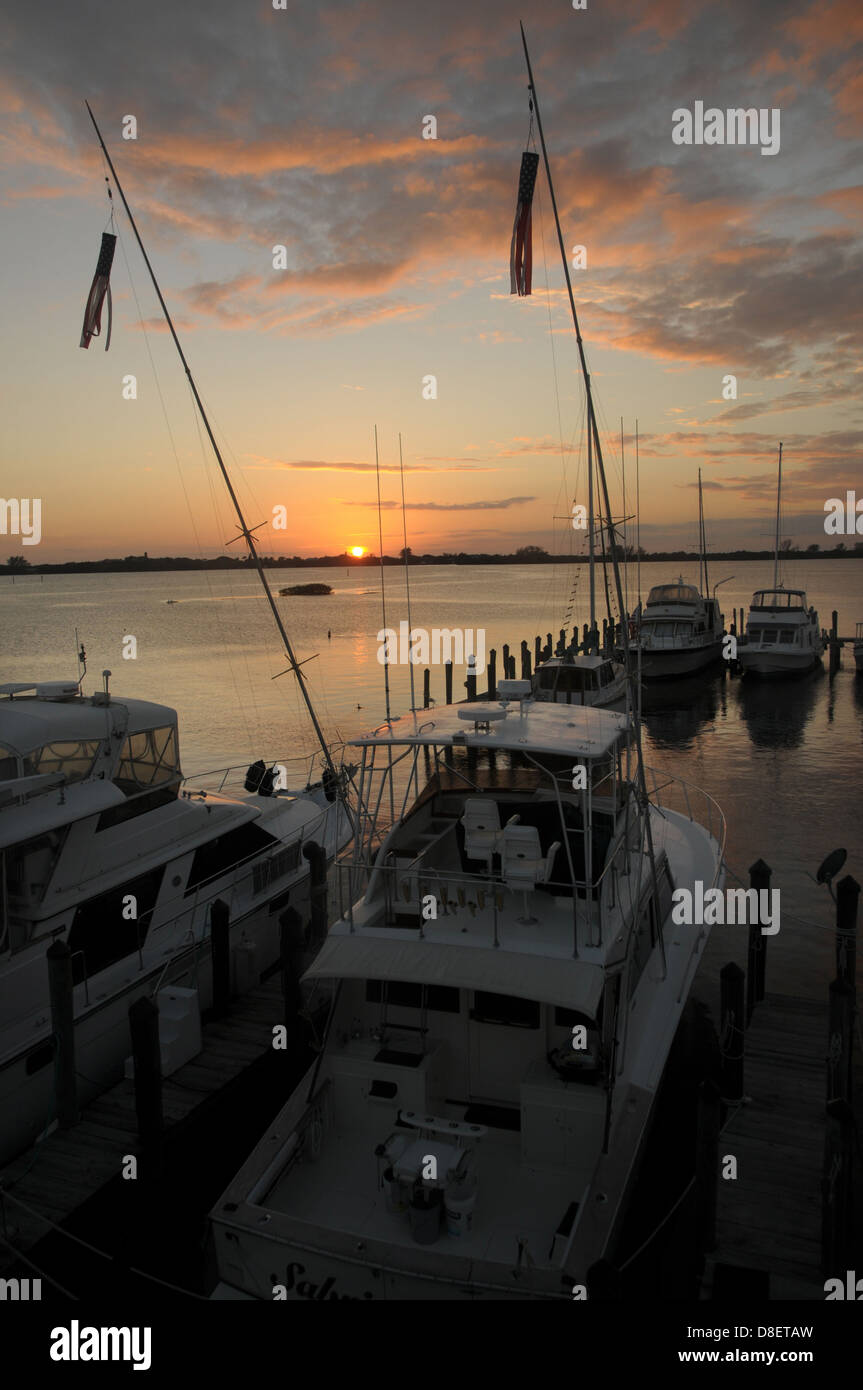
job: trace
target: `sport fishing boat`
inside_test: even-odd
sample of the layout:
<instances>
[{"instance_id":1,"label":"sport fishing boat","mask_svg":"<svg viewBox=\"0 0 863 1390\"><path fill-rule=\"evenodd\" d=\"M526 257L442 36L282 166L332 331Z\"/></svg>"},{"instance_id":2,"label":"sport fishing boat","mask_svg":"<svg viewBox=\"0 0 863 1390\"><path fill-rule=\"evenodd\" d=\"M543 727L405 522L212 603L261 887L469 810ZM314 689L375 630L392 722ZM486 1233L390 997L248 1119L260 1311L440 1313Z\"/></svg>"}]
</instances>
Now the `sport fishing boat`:
<instances>
[{"instance_id":1,"label":"sport fishing boat","mask_svg":"<svg viewBox=\"0 0 863 1390\"><path fill-rule=\"evenodd\" d=\"M710 927L671 925L672 891L723 882L724 821L710 798L663 775L646 801L640 796L633 722L625 714L532 701L528 682L503 681L500 702L412 713L356 741L363 793L355 852L339 866L344 910L304 979L334 989L326 1041L319 1056L210 1215L219 1298L570 1298L593 1264L614 1249L671 1045ZM379 827L379 813L392 802L403 808L390 829ZM408 808L403 790L422 787Z\"/></svg>"},{"instance_id":2,"label":"sport fishing boat","mask_svg":"<svg viewBox=\"0 0 863 1390\"><path fill-rule=\"evenodd\" d=\"M496 700L412 712L352 741L360 760L355 848L339 865L339 916L304 979L330 1001L328 1022L314 1063L209 1216L217 1299L571 1299L597 1261L615 1253L670 1049L710 928L672 922L673 893L723 884L724 819L710 797L643 766L639 715L534 699L529 681L503 680ZM610 510L591 387L564 257L606 515ZM611 544L618 609L625 611L613 534ZM541 117L525 42L531 96L541 139Z\"/></svg>"},{"instance_id":3,"label":"sport fishing boat","mask_svg":"<svg viewBox=\"0 0 863 1390\"><path fill-rule=\"evenodd\" d=\"M228 908L234 987L243 993L279 960L279 914L289 904L302 909L308 898L309 863L303 851L314 844L331 860L351 834L342 805L325 772L314 781L314 758L292 769L300 782L295 790L276 790L262 763L247 770L245 790L230 792L226 773L215 790L182 781L176 711L166 706L113 695L105 672L104 690L85 697L79 681L0 685L0 1113L0 1162L7 1161L34 1141L53 1121L55 1054L46 951L54 942L66 942L72 955L75 1060L82 1102L119 1080L131 1049L127 1009L136 999L173 984L195 988L202 1008L211 1004L210 925L212 906L218 899Z\"/></svg>"},{"instance_id":4,"label":"sport fishing boat","mask_svg":"<svg viewBox=\"0 0 863 1390\"><path fill-rule=\"evenodd\" d=\"M745 636L738 646L738 659L744 675L773 676L803 675L820 665L825 643L815 608L807 605L807 595L803 589L786 589L780 582L780 514L782 475L782 446L780 442L777 491L773 587L754 592L748 613Z\"/></svg>"},{"instance_id":5,"label":"sport fishing boat","mask_svg":"<svg viewBox=\"0 0 863 1390\"><path fill-rule=\"evenodd\" d=\"M641 650L641 674L646 681L690 675L717 661L722 652L723 618L716 597L710 597L702 493L701 473L699 469L699 542L700 548L699 585L686 584L680 576L676 583L657 585L651 588L637 627L636 641Z\"/></svg>"}]
</instances>

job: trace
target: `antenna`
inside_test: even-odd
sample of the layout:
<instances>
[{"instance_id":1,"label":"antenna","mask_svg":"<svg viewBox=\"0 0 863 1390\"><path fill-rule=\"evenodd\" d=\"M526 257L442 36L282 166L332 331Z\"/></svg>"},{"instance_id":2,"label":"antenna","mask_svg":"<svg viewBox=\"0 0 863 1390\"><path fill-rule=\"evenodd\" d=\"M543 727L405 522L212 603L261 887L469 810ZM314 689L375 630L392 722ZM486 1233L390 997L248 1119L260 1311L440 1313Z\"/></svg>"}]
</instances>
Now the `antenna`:
<instances>
[{"instance_id":1,"label":"antenna","mask_svg":"<svg viewBox=\"0 0 863 1390\"><path fill-rule=\"evenodd\" d=\"M378 522L379 530L379 561L381 585L381 600L383 626L386 632L388 627L387 621L383 553L381 493L378 437L377 424L374 429L376 465ZM384 670L386 722L391 723L391 714L389 676L389 642L385 639L384 648Z\"/></svg>"},{"instance_id":2,"label":"antenna","mask_svg":"<svg viewBox=\"0 0 863 1390\"><path fill-rule=\"evenodd\" d=\"M411 696L411 709L413 714L416 710L414 675L414 664L412 658L412 636L413 628L412 624L410 590L409 565L407 541L403 459L402 436L399 431L399 452L404 546L403 555L404 560L409 636L409 649L408 653Z\"/></svg>"},{"instance_id":3,"label":"antenna","mask_svg":"<svg viewBox=\"0 0 863 1390\"><path fill-rule=\"evenodd\" d=\"M636 536L637 558L637 584L639 613L641 609L642 598L641 589L641 556L640 533L640 486L639 463L639 440L638 419L636 419L635 426L636 470Z\"/></svg>"},{"instance_id":4,"label":"antenna","mask_svg":"<svg viewBox=\"0 0 863 1390\"><path fill-rule=\"evenodd\" d=\"M296 659L257 551L253 535L246 522L239 500L232 484L174 325L121 184L89 103L84 102L148 271L173 340L184 369L196 404L238 519L241 534L244 538L255 566L289 662L297 678L299 688L325 759L326 767L338 786L343 786L337 776L330 752L313 706L304 675Z\"/></svg>"}]
</instances>

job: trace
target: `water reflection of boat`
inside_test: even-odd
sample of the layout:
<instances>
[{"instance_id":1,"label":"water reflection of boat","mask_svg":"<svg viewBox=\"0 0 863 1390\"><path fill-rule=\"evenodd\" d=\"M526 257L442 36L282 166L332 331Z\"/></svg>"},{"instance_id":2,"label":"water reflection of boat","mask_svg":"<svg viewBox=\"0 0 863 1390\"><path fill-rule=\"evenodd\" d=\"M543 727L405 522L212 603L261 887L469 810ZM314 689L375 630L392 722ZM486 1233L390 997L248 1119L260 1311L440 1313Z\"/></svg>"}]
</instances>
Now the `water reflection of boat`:
<instances>
[{"instance_id":1,"label":"water reflection of boat","mask_svg":"<svg viewBox=\"0 0 863 1390\"><path fill-rule=\"evenodd\" d=\"M655 746L676 750L687 748L703 727L715 721L724 679L721 673L705 678L704 672L673 682L651 683L645 686L642 696L642 709L643 721Z\"/></svg>"},{"instance_id":2,"label":"water reflection of boat","mask_svg":"<svg viewBox=\"0 0 863 1390\"><path fill-rule=\"evenodd\" d=\"M824 673L820 665L808 674L792 684L778 686L773 683L742 681L738 688L740 712L752 742L758 747L773 748L794 748L802 745L805 726L814 712L819 679Z\"/></svg>"}]
</instances>

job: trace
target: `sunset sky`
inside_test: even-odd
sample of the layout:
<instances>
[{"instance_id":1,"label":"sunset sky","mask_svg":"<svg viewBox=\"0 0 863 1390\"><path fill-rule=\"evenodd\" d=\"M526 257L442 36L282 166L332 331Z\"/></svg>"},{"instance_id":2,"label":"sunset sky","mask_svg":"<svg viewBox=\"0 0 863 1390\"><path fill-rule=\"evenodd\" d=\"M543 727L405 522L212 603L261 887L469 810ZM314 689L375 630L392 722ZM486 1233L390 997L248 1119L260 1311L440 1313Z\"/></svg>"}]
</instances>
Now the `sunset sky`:
<instances>
[{"instance_id":1,"label":"sunset sky","mask_svg":"<svg viewBox=\"0 0 863 1390\"><path fill-rule=\"evenodd\" d=\"M83 311L107 217L103 161L83 103L92 103L230 465L264 552L309 555L378 546L373 426L380 432L385 551L402 546L397 433L404 435L408 542L416 552L509 551L527 543L568 550L567 512L584 495L583 392L544 174L534 204L534 295L510 296L509 243L530 113L518 20L526 25L567 247L584 244L589 264L572 278L608 450L609 483L620 508L619 417L625 417L628 511L634 511L634 421L640 421L642 545L695 545L696 469L702 467L711 546L770 547L778 442L785 444L784 536L825 545L824 502L852 487L863 497L861 398L863 331L863 7L858 0L591 0L578 12L566 0L313 3L219 0L203 5L46 2L6 15L2 33L2 452L2 496L42 499L42 544L0 535L0 561L17 551L33 562L133 554L219 554L234 531L222 486L200 441L188 387L118 197L112 346L78 349ZM755 147L674 145L672 111L695 105L780 109L781 149L772 157ZM276 506L288 507L287 531L269 525ZM721 397L726 374L737 376L737 401ZM137 377L137 400L122 399L123 377ZM274 245L287 246L287 270L273 269ZM126 115L136 116L138 139L121 138ZM436 117L438 139L421 138L426 115ZM437 400L422 397L425 376L437 377Z\"/></svg>"}]
</instances>

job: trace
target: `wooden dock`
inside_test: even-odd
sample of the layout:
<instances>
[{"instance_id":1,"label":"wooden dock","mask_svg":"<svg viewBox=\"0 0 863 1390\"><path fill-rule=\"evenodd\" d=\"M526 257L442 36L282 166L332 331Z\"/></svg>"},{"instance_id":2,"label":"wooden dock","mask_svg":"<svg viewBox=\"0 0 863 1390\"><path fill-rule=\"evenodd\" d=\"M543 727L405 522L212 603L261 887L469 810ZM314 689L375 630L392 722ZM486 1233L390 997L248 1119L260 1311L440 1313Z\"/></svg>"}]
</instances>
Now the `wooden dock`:
<instances>
[{"instance_id":1,"label":"wooden dock","mask_svg":"<svg viewBox=\"0 0 863 1390\"><path fill-rule=\"evenodd\" d=\"M769 1278L769 1299L811 1300L825 1298L822 1268L822 1170L824 1158L825 1068L828 1034L828 1009L824 1004L769 992L753 1013L745 1039L744 1104L731 1107L719 1136L719 1176L717 1197L716 1248L708 1257L701 1297L721 1296L717 1285L738 1270L758 1271ZM737 1160L737 1180L721 1178L724 1157L730 1154Z\"/></svg>"},{"instance_id":2,"label":"wooden dock","mask_svg":"<svg viewBox=\"0 0 863 1390\"><path fill-rule=\"evenodd\" d=\"M125 1079L84 1106L79 1122L70 1129L55 1129L47 1138L5 1167L0 1179L0 1275L14 1265L18 1253L27 1250L51 1231L46 1221L59 1224L122 1172L124 1155L140 1156L134 1082ZM203 1025L201 1053L162 1081L162 1104L165 1138L190 1119L273 1047L273 1027L284 1021L284 1003L279 976L233 1001L228 1017Z\"/></svg>"}]
</instances>

